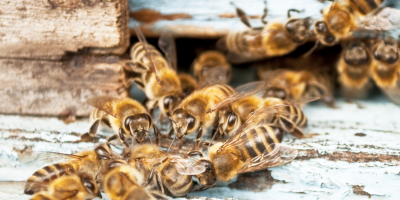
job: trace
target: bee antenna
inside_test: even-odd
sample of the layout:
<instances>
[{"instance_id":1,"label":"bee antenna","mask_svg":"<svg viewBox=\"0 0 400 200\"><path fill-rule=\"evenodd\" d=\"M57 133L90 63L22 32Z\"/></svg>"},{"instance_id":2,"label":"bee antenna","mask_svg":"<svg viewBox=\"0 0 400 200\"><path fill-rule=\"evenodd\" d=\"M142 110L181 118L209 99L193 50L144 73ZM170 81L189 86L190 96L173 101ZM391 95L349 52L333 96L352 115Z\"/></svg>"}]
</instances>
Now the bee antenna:
<instances>
[{"instance_id":1,"label":"bee antenna","mask_svg":"<svg viewBox=\"0 0 400 200\"><path fill-rule=\"evenodd\" d=\"M177 136L176 134L175 136L169 147L167 151L168 154L169 152L169 151L173 144Z\"/></svg>"}]
</instances>

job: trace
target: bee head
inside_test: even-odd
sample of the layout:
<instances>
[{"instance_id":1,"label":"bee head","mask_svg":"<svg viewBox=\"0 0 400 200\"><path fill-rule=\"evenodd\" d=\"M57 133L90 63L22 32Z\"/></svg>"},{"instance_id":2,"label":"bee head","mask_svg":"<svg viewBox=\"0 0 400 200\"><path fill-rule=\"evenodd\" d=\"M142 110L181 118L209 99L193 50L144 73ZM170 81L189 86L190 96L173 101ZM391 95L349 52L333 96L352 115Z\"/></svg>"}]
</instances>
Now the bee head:
<instances>
[{"instance_id":1,"label":"bee head","mask_svg":"<svg viewBox=\"0 0 400 200\"><path fill-rule=\"evenodd\" d=\"M362 42L358 41L354 41L347 47L344 56L344 61L349 64L352 65L356 66L359 65L367 64L369 60L369 56L367 50L365 46Z\"/></svg>"},{"instance_id":2,"label":"bee head","mask_svg":"<svg viewBox=\"0 0 400 200\"><path fill-rule=\"evenodd\" d=\"M311 18L305 18L303 19L290 19L286 24L286 29L292 37L293 41L297 43L302 43L304 42L310 37L311 33L309 27L310 29L311 23Z\"/></svg>"},{"instance_id":3,"label":"bee head","mask_svg":"<svg viewBox=\"0 0 400 200\"><path fill-rule=\"evenodd\" d=\"M149 132L150 128L153 126L152 119L148 114L143 113L141 114L133 115L126 118L125 121L124 126L125 132L127 132L139 143L143 142L145 138Z\"/></svg>"},{"instance_id":4,"label":"bee head","mask_svg":"<svg viewBox=\"0 0 400 200\"><path fill-rule=\"evenodd\" d=\"M176 132L178 138L180 138L187 134L189 132L191 132L195 130L196 126L196 120L194 116L188 113L188 112L181 108L179 108L174 111L171 117L172 124L175 132Z\"/></svg>"},{"instance_id":5,"label":"bee head","mask_svg":"<svg viewBox=\"0 0 400 200\"><path fill-rule=\"evenodd\" d=\"M318 20L314 22L314 31L318 36L319 41L324 45L327 46L332 46L336 43L338 39L330 32L325 22L321 20Z\"/></svg>"},{"instance_id":6,"label":"bee head","mask_svg":"<svg viewBox=\"0 0 400 200\"><path fill-rule=\"evenodd\" d=\"M390 37L386 39L379 41L375 47L373 53L374 57L376 60L390 64L392 64L396 62L399 58L398 56L399 52L398 47L394 39Z\"/></svg>"},{"instance_id":7,"label":"bee head","mask_svg":"<svg viewBox=\"0 0 400 200\"><path fill-rule=\"evenodd\" d=\"M202 185L209 187L210 187L214 186L216 181L216 177L214 175L214 170L212 164L209 160L203 159L202 159L198 161L199 163L201 162L206 168L205 172L204 172L200 174L196 175L196 177Z\"/></svg>"}]
</instances>

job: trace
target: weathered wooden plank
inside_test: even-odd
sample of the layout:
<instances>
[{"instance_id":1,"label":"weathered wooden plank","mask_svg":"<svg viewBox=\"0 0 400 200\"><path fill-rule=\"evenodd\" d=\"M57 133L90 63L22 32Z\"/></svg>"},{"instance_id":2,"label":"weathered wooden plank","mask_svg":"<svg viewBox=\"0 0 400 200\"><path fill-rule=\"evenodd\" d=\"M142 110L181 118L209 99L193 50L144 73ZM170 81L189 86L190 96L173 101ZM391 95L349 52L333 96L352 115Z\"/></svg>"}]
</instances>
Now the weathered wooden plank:
<instances>
[{"instance_id":1,"label":"weathered wooden plank","mask_svg":"<svg viewBox=\"0 0 400 200\"><path fill-rule=\"evenodd\" d=\"M74 113L78 116L88 116L92 108L86 103L86 99L98 95L127 96L126 90L123 84L124 73L122 67L117 61L121 58L114 56L75 55L67 58L63 61L42 61L15 59L0 59L0 69L2 72L0 75L0 100L2 103L0 106L0 112L11 114L16 113L20 114L43 115L56 115L67 114L70 112Z\"/></svg>"},{"instance_id":2,"label":"weathered wooden plank","mask_svg":"<svg viewBox=\"0 0 400 200\"><path fill-rule=\"evenodd\" d=\"M103 0L10 0L0 1L0 57L13 58L59 59L67 52L75 52L84 49L94 53L106 54L108 53L123 54L129 45L128 12L127 8L128 4L127 0L115 0L111 1Z\"/></svg>"},{"instance_id":3,"label":"weathered wooden plank","mask_svg":"<svg viewBox=\"0 0 400 200\"><path fill-rule=\"evenodd\" d=\"M398 118L400 114L400 108L387 100L382 95L371 99L357 102L365 107L361 109L355 104L349 104L340 99L336 102L339 108L331 109L320 103L313 103L306 106L304 111L309 120L309 126L304 132L315 135L313 137L299 140L289 135L285 136L284 142L292 145L300 151L299 156L291 164L263 171L242 175L231 183L220 183L215 187L202 192L189 193L190 198L196 197L200 199L211 198L264 199L325 199L368 199L369 195L373 199L396 199L400 194L398 189L400 166L400 126ZM30 147L37 151L56 151L66 153L72 153L93 147L94 143L70 143L79 139L79 134L87 131L90 125L86 118L67 125L55 118L48 118L9 116L0 115L0 180L23 180L30 176L40 166L24 166L17 159L17 149L21 150L26 147ZM22 190L18 190L18 194L0 189L0 195L15 199L28 199L28 196L22 195ZM109 130L104 129L99 132L102 136L101 142L110 134ZM193 134L188 136L194 138Z\"/></svg>"},{"instance_id":4,"label":"weathered wooden plank","mask_svg":"<svg viewBox=\"0 0 400 200\"><path fill-rule=\"evenodd\" d=\"M182 0L170 1L154 0L156 1L134 0L129 0L129 4L131 12L131 16L138 21L142 22L141 27L145 35L151 37L158 37L161 32L169 32L176 37L216 38L226 35L230 31L234 31L247 29L236 16L235 11L235 7L230 3L233 2L245 11L250 17L251 24L255 27L260 27L262 24L259 18L263 14L264 2L259 0L245 1L247 0L234 0L236 1L226 0L215 1L209 0L187 1ZM320 10L330 3L321 3L316 0L304 0L300 1L294 0L285 0L285 4L280 1L267 1L268 11L267 20L281 20L283 23L287 18L286 14L288 9L296 8L300 10L304 8L305 12L297 14L293 14L294 17L304 17L321 18ZM147 9L162 13L157 17L149 17L155 13L147 11ZM134 34L132 20L130 24L132 34Z\"/></svg>"}]
</instances>

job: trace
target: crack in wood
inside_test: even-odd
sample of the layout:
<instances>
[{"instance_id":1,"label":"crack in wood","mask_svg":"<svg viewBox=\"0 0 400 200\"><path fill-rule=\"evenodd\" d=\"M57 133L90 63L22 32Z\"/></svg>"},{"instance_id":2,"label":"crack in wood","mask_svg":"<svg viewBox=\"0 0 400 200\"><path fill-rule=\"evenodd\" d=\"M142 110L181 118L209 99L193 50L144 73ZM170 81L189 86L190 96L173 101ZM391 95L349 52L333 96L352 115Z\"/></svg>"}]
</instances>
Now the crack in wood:
<instances>
[{"instance_id":1,"label":"crack in wood","mask_svg":"<svg viewBox=\"0 0 400 200\"><path fill-rule=\"evenodd\" d=\"M369 196L367 197L371 198L371 194L368 194L370 193L364 191L364 186L360 185L353 185L353 193L357 195Z\"/></svg>"}]
</instances>

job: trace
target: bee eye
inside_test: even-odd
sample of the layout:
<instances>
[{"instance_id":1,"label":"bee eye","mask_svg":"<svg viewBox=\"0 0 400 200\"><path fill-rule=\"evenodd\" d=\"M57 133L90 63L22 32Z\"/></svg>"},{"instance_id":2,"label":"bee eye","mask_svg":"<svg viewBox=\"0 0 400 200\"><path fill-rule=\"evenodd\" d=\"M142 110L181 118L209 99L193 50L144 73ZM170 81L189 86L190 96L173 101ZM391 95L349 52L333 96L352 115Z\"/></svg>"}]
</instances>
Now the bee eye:
<instances>
[{"instance_id":1,"label":"bee eye","mask_svg":"<svg viewBox=\"0 0 400 200\"><path fill-rule=\"evenodd\" d=\"M236 114L230 114L228 118L228 126L231 127L235 125L236 119L237 119Z\"/></svg>"},{"instance_id":2,"label":"bee eye","mask_svg":"<svg viewBox=\"0 0 400 200\"><path fill-rule=\"evenodd\" d=\"M194 117L189 115L187 119L188 125L187 129L189 130L193 129L195 124L195 120Z\"/></svg>"},{"instance_id":3,"label":"bee eye","mask_svg":"<svg viewBox=\"0 0 400 200\"><path fill-rule=\"evenodd\" d=\"M95 188L94 184L93 183L89 181L84 179L83 182L84 187L88 189L90 191L94 192Z\"/></svg>"},{"instance_id":4,"label":"bee eye","mask_svg":"<svg viewBox=\"0 0 400 200\"><path fill-rule=\"evenodd\" d=\"M316 23L316 28L317 32L322 33L327 31L326 26L324 22L320 22Z\"/></svg>"}]
</instances>

